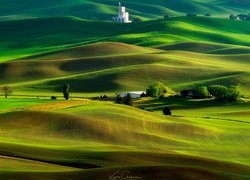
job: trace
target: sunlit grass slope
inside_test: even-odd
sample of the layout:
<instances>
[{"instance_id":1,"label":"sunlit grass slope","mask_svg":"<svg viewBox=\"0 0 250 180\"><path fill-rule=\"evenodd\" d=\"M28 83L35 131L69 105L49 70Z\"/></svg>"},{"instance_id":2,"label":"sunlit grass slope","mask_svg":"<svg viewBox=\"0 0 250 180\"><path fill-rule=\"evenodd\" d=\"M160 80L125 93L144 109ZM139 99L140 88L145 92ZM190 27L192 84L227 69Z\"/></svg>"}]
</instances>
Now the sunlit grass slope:
<instances>
[{"instance_id":1,"label":"sunlit grass slope","mask_svg":"<svg viewBox=\"0 0 250 180\"><path fill-rule=\"evenodd\" d=\"M203 85L221 84L226 85L240 85L246 97L249 97L249 73L248 62L249 60L248 47L206 43L194 42L158 47L160 49L146 48L119 43L114 43L108 42L74 47L59 51L36 55L21 59L0 64L0 76L2 80L1 85L7 84L13 87L15 95L37 95L47 93L61 93L61 88L64 82L69 82L75 93L82 97L84 93L100 94L98 93L106 93L114 95L116 92L120 92L128 90L144 90L151 84L156 81L163 81L177 91L187 88L192 88ZM236 54L234 49L230 54L218 53L218 51L228 51L232 47L240 50Z\"/></svg>"},{"instance_id":2,"label":"sunlit grass slope","mask_svg":"<svg viewBox=\"0 0 250 180\"><path fill-rule=\"evenodd\" d=\"M177 42L196 41L201 41L237 45L246 46L250 46L249 32L250 22L244 21L233 21L226 19L207 18L203 17L189 18L186 17L174 18L169 21L165 21L161 20L157 21L151 21L128 24L120 24L104 22L88 21L73 17L64 17L60 18L44 18L25 20L18 20L14 21L0 22L1 29L0 30L0 49L1 55L0 60L5 61L9 60L41 53L64 49L69 47L103 41L114 41L143 46L158 46Z\"/></svg>"},{"instance_id":3,"label":"sunlit grass slope","mask_svg":"<svg viewBox=\"0 0 250 180\"><path fill-rule=\"evenodd\" d=\"M40 173L29 174L32 176L59 177L63 175L67 176L78 177L82 176L105 179L118 170L122 169L129 170L136 175L150 179L161 169L162 173L158 174L158 178L163 179L167 177L181 177L190 178L194 175L205 178L211 177L230 178L249 178L249 164L250 160L247 155L249 153L247 132L250 130L248 124L231 121L218 121L214 119L203 118L199 114L200 110L193 114L199 116L193 119L182 117L169 117L122 105L118 105L108 102L98 102L84 100L80 101L69 101L47 102L27 107L19 111L15 112L8 108L1 112L0 129L0 140L1 148L0 153L5 160L1 161L0 169L6 177L12 176L5 171L6 162L10 164L16 160L20 161L8 171L17 176L20 170L28 172L32 170L27 167L34 163L38 166L34 171ZM51 173L41 173L46 171L46 163L50 163L47 167ZM91 170L82 170L82 168L95 168ZM22 161L28 164L21 167ZM215 107L217 111L224 107ZM147 169L151 169L150 173L146 173ZM19 99L21 103L24 99ZM22 173L25 177L28 175ZM6 157L14 157L12 159Z\"/></svg>"}]
</instances>

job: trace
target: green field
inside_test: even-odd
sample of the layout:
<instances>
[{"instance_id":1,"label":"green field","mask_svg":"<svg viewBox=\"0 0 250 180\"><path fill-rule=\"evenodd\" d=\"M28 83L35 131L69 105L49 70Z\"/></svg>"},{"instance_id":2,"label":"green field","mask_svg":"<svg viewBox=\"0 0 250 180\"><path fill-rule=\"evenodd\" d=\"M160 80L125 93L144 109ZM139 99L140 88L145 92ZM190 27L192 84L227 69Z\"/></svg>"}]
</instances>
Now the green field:
<instances>
[{"instance_id":1,"label":"green field","mask_svg":"<svg viewBox=\"0 0 250 180\"><path fill-rule=\"evenodd\" d=\"M34 104L14 112L12 108L20 108L27 99L9 99L13 107L4 106L4 111L1 111L1 126L0 130L1 138L1 155L3 155L0 165L3 177L12 177L18 174L27 177L27 167L32 166L28 172L35 172L29 177L53 177L58 178L63 176L82 177L89 177L105 179L117 170L129 170L135 175L147 178L157 178L154 174L166 170L169 174L158 174L160 178L171 176L190 178L194 175L201 178L213 177L218 178L249 178L249 138L248 134L250 121L246 118L249 113L250 103L231 106L217 105L207 108L208 101L198 103L180 100L174 109L172 117L165 117L157 112L151 112L108 102L102 102L86 100L64 102L66 101L50 102L43 100L29 99ZM159 108L161 103L166 106L163 102L148 103L146 99L140 100L137 104L144 107L143 103ZM227 119L223 119L221 115L229 111ZM240 118L234 115L242 113L246 114ZM146 172L147 168L152 169L151 173ZM11 169L5 170L10 165ZM171 104L171 100L165 99ZM208 110L204 111L205 106Z\"/></svg>"},{"instance_id":2,"label":"green field","mask_svg":"<svg viewBox=\"0 0 250 180\"><path fill-rule=\"evenodd\" d=\"M80 96L87 94L96 95L101 93L112 94L127 90L145 90L147 86L158 80L165 82L171 87L178 91L184 88L190 88L202 85L218 84L233 85L240 84L246 96L249 97L249 71L248 62L250 51L249 22L233 21L225 19L205 18L200 17L194 18L174 18L169 21L151 21L133 24L119 24L87 21L76 18L54 18L0 22L3 27L2 32L20 26L18 33L10 31L7 36L2 36L0 46L2 54L0 68L1 85L7 84L13 87L16 95L30 94L38 96L42 94L61 93L61 86L66 81L70 81L74 93ZM215 28L219 24L221 28ZM96 31L102 27L102 31ZM30 29L27 35L27 28Z\"/></svg>"},{"instance_id":3,"label":"green field","mask_svg":"<svg viewBox=\"0 0 250 180\"><path fill-rule=\"evenodd\" d=\"M159 0L154 2L149 1L137 2L130 0L126 2L128 9L134 17L149 21L127 24L118 24L99 20L105 12L105 19L116 13L115 1L100 0L90 1L86 0L68 1L39 1L33 5L31 0L16 2L9 8L7 1L0 1L0 87L7 85L14 91L8 99L0 98L0 179L92 179L109 179L113 174L129 171L135 176L148 179L250 179L250 100L250 70L249 66L250 54L250 21L229 20L223 17L231 13L239 13L248 10L247 1L189 1L179 0L175 2ZM212 99L194 100L177 97L153 98L144 98L136 100L133 107L117 104L111 101L90 100L86 98L105 94L112 97L124 91L145 91L147 87L157 81L161 81L178 93L184 89L191 89L205 85L240 85L245 96L244 101L232 104L221 104ZM62 87L65 82L71 85L73 98L66 102L62 96ZM221 17L183 17L187 11L203 14L209 12ZM168 13L180 16L165 20L150 20L159 18ZM172 116L162 116L163 107L171 107ZM49 100L51 96L58 96L56 101ZM81 7L86 8L83 13ZM96 12L96 16L90 15ZM72 15L65 17L57 16Z\"/></svg>"},{"instance_id":4,"label":"green field","mask_svg":"<svg viewBox=\"0 0 250 180\"><path fill-rule=\"evenodd\" d=\"M118 1L114 0L76 0L72 1L62 0L37 0L35 4L32 0L15 1L17 0L10 0L6 1L2 0L0 2L0 14L3 20L8 19L14 19L38 17L42 17L63 16L67 15L76 16L86 19L97 20L110 20L118 11ZM229 16L230 13L244 13L249 12L250 8L247 0L226 0L222 1L218 0L208 0L204 1L196 0L179 0L171 1L159 0L155 1L145 0L141 1L128 0L124 1L121 1L127 8L132 16L132 18L149 19L154 19L162 17L166 14L169 14L174 16L178 15L182 15L188 13L197 13L203 15L208 12L215 16Z\"/></svg>"}]
</instances>

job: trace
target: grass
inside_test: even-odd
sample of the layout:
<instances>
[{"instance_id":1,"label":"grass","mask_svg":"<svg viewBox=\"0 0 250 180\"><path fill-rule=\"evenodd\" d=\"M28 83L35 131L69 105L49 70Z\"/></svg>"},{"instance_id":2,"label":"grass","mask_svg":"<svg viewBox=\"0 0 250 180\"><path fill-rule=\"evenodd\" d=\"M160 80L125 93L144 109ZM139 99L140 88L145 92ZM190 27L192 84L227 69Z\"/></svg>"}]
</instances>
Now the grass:
<instances>
[{"instance_id":1,"label":"grass","mask_svg":"<svg viewBox=\"0 0 250 180\"><path fill-rule=\"evenodd\" d=\"M208 101L197 102L166 100L161 104L170 106L172 102L179 105L173 111L174 117L166 117L157 112L149 112L135 108L106 102L90 101L68 101L44 102L40 104L34 104L37 100L33 99L34 105L29 106L24 109L14 112L11 107L6 107L5 111L1 113L0 130L1 138L1 155L10 156L30 161L51 164L51 172L57 171L57 165L60 172L54 176L59 177L63 174L68 176L75 171L77 177L81 175L87 176L95 172L97 177L102 175L106 177L118 168L130 170L141 176L145 177L141 170L162 168L172 172L172 167L178 171L172 175L177 177L182 176L189 178L191 174L183 174L182 167L188 172L201 175L205 178L210 176L227 177L226 173L235 178L247 178L249 174L249 164L250 160L247 155L249 153L247 133L250 129L245 118L240 119L232 114L228 114L228 120L223 120L219 114L231 106L217 105L207 108ZM235 112L239 113L249 108L249 103L232 106ZM149 102L145 99L139 103L144 107L143 103L161 108L160 102ZM16 175L23 167L8 170ZM81 170L81 168L95 167L99 168L91 170ZM42 167L37 170L42 177ZM19 99L19 103L25 102L26 99ZM158 175L166 178L166 173ZM53 173L45 173L51 177ZM152 173L147 176L153 177ZM4 175L9 176L5 171ZM33 173L32 177L38 174ZM209 109L204 112L204 108ZM60 166L65 169L60 170Z\"/></svg>"},{"instance_id":2,"label":"grass","mask_svg":"<svg viewBox=\"0 0 250 180\"><path fill-rule=\"evenodd\" d=\"M82 97L106 94L113 96L116 92L145 90L148 86L156 81L161 81L177 91L198 86L214 84L233 85L240 84L246 97L250 96L250 81L248 64L250 39L249 22L210 18L174 18L168 21L151 21L132 24L117 24L105 22L89 21L73 17L63 17L8 21L0 21L0 42L1 61L0 66L0 85L11 85L14 94L7 99L0 98L0 173L3 178L19 177L25 179L38 177L46 179L51 178L55 179L69 177L78 179L83 177L87 179L106 179L118 170L130 170L133 175L153 179L179 178L190 179L230 179L248 179L250 172L249 145L249 102L227 105L215 103L210 100L192 100L169 98L161 100L144 98L134 103L139 107L144 107L151 112L132 107L106 102L86 100ZM64 101L62 97L62 84L69 82L73 90L74 100ZM90 2L90 7L99 7L97 10L109 12L110 2L100 8L99 2ZM162 116L161 109L169 105L174 113L171 117ZM141 3L129 1L128 4L134 5L139 11ZM53 95L60 97L56 102L48 99ZM46 9L48 2L43 2L40 9ZM225 6L230 6L232 1L224 1ZM195 2L204 8L207 4ZM66 6L66 1L62 1L61 7ZM60 7L54 4L54 10ZM138 11L138 16L144 16ZM185 11L180 7L179 12ZM84 1L75 1L80 4ZM163 2L170 5L172 2ZM165 9L159 8L166 13Z\"/></svg>"},{"instance_id":3,"label":"grass","mask_svg":"<svg viewBox=\"0 0 250 180\"><path fill-rule=\"evenodd\" d=\"M118 2L114 0L103 0L81 1L79 0L71 2L65 0L61 0L59 4L57 0L52 2L47 0L46 1L34 3L32 0L26 0L22 3L18 2L14 0L10 0L8 3L4 1L0 3L0 15L5 16L2 20L9 19L14 19L32 17L40 17L63 16L68 15L81 17L85 19L97 20L109 20L118 13ZM220 15L227 16L231 13L245 13L249 11L247 1L237 1L229 0L222 2L209 0L205 2L199 1L190 1L192 0L172 2L160 1L152 2L148 0L137 2L130 0L126 0L128 1L122 3L127 7L133 19L136 17L142 19L154 19L162 17L167 14L174 15L182 15L190 12L195 13L201 14L203 15L208 12L215 16ZM27 4L28 6L23 5Z\"/></svg>"},{"instance_id":4,"label":"grass","mask_svg":"<svg viewBox=\"0 0 250 180\"><path fill-rule=\"evenodd\" d=\"M249 81L248 54L216 54L206 53L188 51L183 48L183 50L162 50L150 48L145 48L118 43L98 43L96 44L67 49L63 51L36 56L32 56L28 58L2 63L0 67L2 70L0 73L2 80L2 85L7 84L11 86L14 90L15 95L27 95L40 96L41 92L46 93L50 96L54 94L61 95L61 87L64 82L69 82L76 96L86 97L84 94L89 93L97 95L104 94L113 94L128 90L144 90L151 84L156 81L161 81L165 82L171 87L177 91L187 88L193 88L198 86L218 84L229 85L235 85L240 84L245 96L249 98ZM196 50L200 48L203 52L203 47L197 42ZM213 46L223 48L228 45L219 44ZM202 42L202 46L209 46L212 44ZM88 51L94 52L92 56L87 55ZM195 48L196 43L191 41ZM238 47L244 49L244 47L240 46ZM102 57L98 56L99 52Z\"/></svg>"},{"instance_id":5,"label":"grass","mask_svg":"<svg viewBox=\"0 0 250 180\"><path fill-rule=\"evenodd\" d=\"M231 21L227 19L223 19L199 17L193 18L182 17L174 18L169 21L165 21L161 20L157 21L151 21L129 24L118 24L105 22L87 21L82 19L71 17L62 17L58 18L43 18L24 20L8 21L0 22L1 28L0 32L5 35L1 35L0 51L2 54L0 61L5 61L9 60L58 50L62 50L66 48L83 44L89 44L94 42L109 41L115 41L144 46L157 46L182 41L201 41L219 43L248 46L250 45L249 34L249 22L243 21ZM18 33L12 30L17 28L19 29ZM102 31L97 31L97 29L102 29ZM220 28L213 28L219 26L220 24ZM27 33L27 28L30 31Z\"/></svg>"}]
</instances>

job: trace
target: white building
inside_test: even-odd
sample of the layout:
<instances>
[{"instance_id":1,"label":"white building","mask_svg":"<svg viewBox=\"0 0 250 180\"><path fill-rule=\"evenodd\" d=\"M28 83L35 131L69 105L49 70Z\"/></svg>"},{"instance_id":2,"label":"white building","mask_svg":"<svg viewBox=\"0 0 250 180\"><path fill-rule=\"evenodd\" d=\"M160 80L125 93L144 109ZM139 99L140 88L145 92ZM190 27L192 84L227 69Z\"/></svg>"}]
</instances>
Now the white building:
<instances>
[{"instance_id":1,"label":"white building","mask_svg":"<svg viewBox=\"0 0 250 180\"><path fill-rule=\"evenodd\" d=\"M140 98L143 93L146 94L146 92L142 91L136 91L132 92L124 92L119 95L123 98L127 96L129 93L131 96L131 98L136 99L136 98Z\"/></svg>"},{"instance_id":2,"label":"white building","mask_svg":"<svg viewBox=\"0 0 250 180\"><path fill-rule=\"evenodd\" d=\"M129 20L129 12L126 12L126 8L124 6L123 7L119 1L119 12L117 17L113 17L113 21L115 22L122 23L130 23L133 22Z\"/></svg>"}]
</instances>

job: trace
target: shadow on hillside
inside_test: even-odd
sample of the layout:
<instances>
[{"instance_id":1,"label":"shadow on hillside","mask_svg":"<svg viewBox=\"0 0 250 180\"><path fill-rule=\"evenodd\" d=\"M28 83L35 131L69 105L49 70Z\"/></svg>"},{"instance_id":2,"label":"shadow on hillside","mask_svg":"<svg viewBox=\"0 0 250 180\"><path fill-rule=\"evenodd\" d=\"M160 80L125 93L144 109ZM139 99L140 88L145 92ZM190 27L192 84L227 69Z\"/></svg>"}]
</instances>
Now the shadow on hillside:
<instances>
[{"instance_id":1,"label":"shadow on hillside","mask_svg":"<svg viewBox=\"0 0 250 180\"><path fill-rule=\"evenodd\" d=\"M139 108L143 108L148 109L155 111L161 110L165 107L170 107L172 111L173 110L190 109L200 109L204 108L211 107L225 106L226 104L219 102L217 102L213 99L188 99L180 97L164 97L166 98L158 99L150 99L136 103ZM227 105L231 105L233 104L229 104Z\"/></svg>"},{"instance_id":2,"label":"shadow on hillside","mask_svg":"<svg viewBox=\"0 0 250 180\"><path fill-rule=\"evenodd\" d=\"M86 93L101 92L113 91L120 88L120 87L116 80L117 79L117 75L115 74L108 74L106 75L100 75L102 76L95 75L87 77L77 77L69 79L63 79L51 81L47 82L45 85L43 84L42 83L40 88L48 87L52 88L51 87L56 91L61 92L62 90L62 88L65 82L70 84L71 88L72 88L72 92L82 93Z\"/></svg>"}]
</instances>

